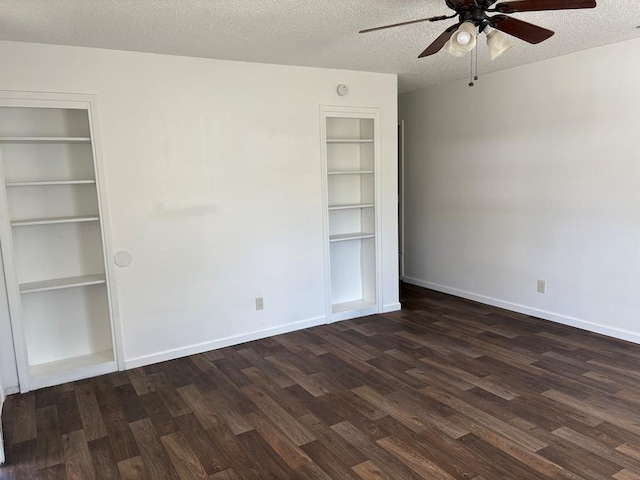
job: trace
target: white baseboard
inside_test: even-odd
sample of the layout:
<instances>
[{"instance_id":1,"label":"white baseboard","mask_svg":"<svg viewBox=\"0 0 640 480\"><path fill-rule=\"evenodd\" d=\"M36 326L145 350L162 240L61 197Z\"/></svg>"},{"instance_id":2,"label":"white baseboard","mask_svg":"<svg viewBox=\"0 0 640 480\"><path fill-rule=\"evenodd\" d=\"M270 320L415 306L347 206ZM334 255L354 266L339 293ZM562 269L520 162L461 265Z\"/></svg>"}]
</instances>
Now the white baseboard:
<instances>
[{"instance_id":1,"label":"white baseboard","mask_svg":"<svg viewBox=\"0 0 640 480\"><path fill-rule=\"evenodd\" d=\"M590 332L597 333L638 344L640 344L640 333L622 329L607 326L565 315L503 300L433 283L410 277L404 277L403 281L407 283L433 290L485 304L536 317L585 330Z\"/></svg>"},{"instance_id":2,"label":"white baseboard","mask_svg":"<svg viewBox=\"0 0 640 480\"><path fill-rule=\"evenodd\" d=\"M401 305L400 301L395 303L383 305L382 313L388 313L397 311L401 310Z\"/></svg>"},{"instance_id":3,"label":"white baseboard","mask_svg":"<svg viewBox=\"0 0 640 480\"><path fill-rule=\"evenodd\" d=\"M20 392L20 387L17 385L13 386L6 387L4 388L4 392L5 396L6 396L18 393Z\"/></svg>"},{"instance_id":4,"label":"white baseboard","mask_svg":"<svg viewBox=\"0 0 640 480\"><path fill-rule=\"evenodd\" d=\"M327 321L326 317L323 316L248 333L224 338L160 352L128 359L125 359L125 369L135 368L191 355L197 354L216 349L230 346L281 334L325 324Z\"/></svg>"}]
</instances>

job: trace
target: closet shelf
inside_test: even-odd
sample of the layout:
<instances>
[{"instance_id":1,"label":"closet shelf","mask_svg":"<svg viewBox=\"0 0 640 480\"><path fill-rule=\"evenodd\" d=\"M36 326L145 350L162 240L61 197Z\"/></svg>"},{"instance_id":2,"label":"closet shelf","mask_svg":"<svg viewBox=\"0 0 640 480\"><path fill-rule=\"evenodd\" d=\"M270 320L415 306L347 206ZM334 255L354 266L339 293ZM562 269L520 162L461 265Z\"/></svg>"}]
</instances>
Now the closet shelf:
<instances>
[{"instance_id":1,"label":"closet shelf","mask_svg":"<svg viewBox=\"0 0 640 480\"><path fill-rule=\"evenodd\" d=\"M354 138L352 139L327 139L327 143L330 144L357 144L372 143L375 141L372 139L358 139Z\"/></svg>"},{"instance_id":2,"label":"closet shelf","mask_svg":"<svg viewBox=\"0 0 640 480\"><path fill-rule=\"evenodd\" d=\"M113 350L107 350L45 363L29 366L30 386L33 389L41 388L113 372L116 368Z\"/></svg>"},{"instance_id":3,"label":"closet shelf","mask_svg":"<svg viewBox=\"0 0 640 480\"><path fill-rule=\"evenodd\" d=\"M373 208L375 204L371 203L362 203L358 204L350 204L334 205L330 205L328 209L329 211L338 210L356 209L361 208Z\"/></svg>"},{"instance_id":4,"label":"closet shelf","mask_svg":"<svg viewBox=\"0 0 640 480\"><path fill-rule=\"evenodd\" d=\"M50 181L30 181L8 182L7 181L5 185L8 187L15 187L38 186L46 186L69 185L88 185L97 183L95 180L52 180Z\"/></svg>"},{"instance_id":5,"label":"closet shelf","mask_svg":"<svg viewBox=\"0 0 640 480\"><path fill-rule=\"evenodd\" d=\"M338 242L355 240L372 238L376 237L374 233L360 232L354 232L356 233L340 234L334 235L330 235L330 242Z\"/></svg>"},{"instance_id":6,"label":"closet shelf","mask_svg":"<svg viewBox=\"0 0 640 480\"><path fill-rule=\"evenodd\" d=\"M93 215L89 216L77 216L59 217L41 218L18 220L11 220L11 226L15 227L24 226L44 225L53 224L89 222L99 221L99 215Z\"/></svg>"},{"instance_id":7,"label":"closet shelf","mask_svg":"<svg viewBox=\"0 0 640 480\"><path fill-rule=\"evenodd\" d=\"M67 143L71 144L80 143L90 143L91 141L90 137L44 137L17 136L13 137L0 137L0 143L25 143L44 144Z\"/></svg>"},{"instance_id":8,"label":"closet shelf","mask_svg":"<svg viewBox=\"0 0 640 480\"><path fill-rule=\"evenodd\" d=\"M61 278L35 282L24 283L19 285L20 293L24 294L56 290L93 285L106 284L106 278L104 274L94 274L92 275L88 275L73 277Z\"/></svg>"},{"instance_id":9,"label":"closet shelf","mask_svg":"<svg viewBox=\"0 0 640 480\"><path fill-rule=\"evenodd\" d=\"M330 175L347 175L368 174L372 174L375 172L372 170L354 170L350 171L331 171L327 172L329 176Z\"/></svg>"},{"instance_id":10,"label":"closet shelf","mask_svg":"<svg viewBox=\"0 0 640 480\"><path fill-rule=\"evenodd\" d=\"M361 310L367 308L374 307L376 306L376 302L372 300L364 299L359 299L351 301L332 305L332 313L339 313L357 310Z\"/></svg>"}]
</instances>

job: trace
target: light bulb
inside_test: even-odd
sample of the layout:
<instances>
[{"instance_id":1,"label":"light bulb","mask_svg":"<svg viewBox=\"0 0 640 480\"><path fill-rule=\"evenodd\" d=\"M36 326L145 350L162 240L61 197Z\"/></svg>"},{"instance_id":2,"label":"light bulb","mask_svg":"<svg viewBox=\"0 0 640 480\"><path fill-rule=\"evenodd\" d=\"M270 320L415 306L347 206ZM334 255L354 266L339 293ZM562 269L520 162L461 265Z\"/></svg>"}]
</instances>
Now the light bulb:
<instances>
[{"instance_id":1,"label":"light bulb","mask_svg":"<svg viewBox=\"0 0 640 480\"><path fill-rule=\"evenodd\" d=\"M463 46L468 44L469 43L471 39L471 35L467 32L465 31L464 31L457 33L456 40L458 44Z\"/></svg>"},{"instance_id":2,"label":"light bulb","mask_svg":"<svg viewBox=\"0 0 640 480\"><path fill-rule=\"evenodd\" d=\"M448 43L447 52L454 56L461 56L470 51L476 46L476 33L477 35L476 27L472 21L464 21L452 35Z\"/></svg>"}]
</instances>

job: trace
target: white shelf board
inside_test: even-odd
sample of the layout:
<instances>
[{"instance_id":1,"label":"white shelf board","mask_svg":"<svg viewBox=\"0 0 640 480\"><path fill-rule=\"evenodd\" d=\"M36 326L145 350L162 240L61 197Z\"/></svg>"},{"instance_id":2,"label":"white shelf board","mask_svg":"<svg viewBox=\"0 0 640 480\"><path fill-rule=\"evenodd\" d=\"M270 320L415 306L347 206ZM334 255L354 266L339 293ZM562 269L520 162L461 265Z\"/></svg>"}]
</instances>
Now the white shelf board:
<instances>
[{"instance_id":1,"label":"white shelf board","mask_svg":"<svg viewBox=\"0 0 640 480\"><path fill-rule=\"evenodd\" d=\"M330 242L336 242L356 240L360 239L375 238L375 233L359 232L355 232L353 233L333 235L330 235Z\"/></svg>"},{"instance_id":2,"label":"white shelf board","mask_svg":"<svg viewBox=\"0 0 640 480\"><path fill-rule=\"evenodd\" d=\"M327 143L334 144L355 144L372 143L375 141L372 139L358 139L354 138L352 139L327 139Z\"/></svg>"},{"instance_id":3,"label":"white shelf board","mask_svg":"<svg viewBox=\"0 0 640 480\"><path fill-rule=\"evenodd\" d=\"M359 299L351 301L332 305L332 313L339 313L364 309L374 307L376 306L376 302L371 300L363 299Z\"/></svg>"},{"instance_id":4,"label":"white shelf board","mask_svg":"<svg viewBox=\"0 0 640 480\"><path fill-rule=\"evenodd\" d=\"M43 281L24 283L19 285L20 293L24 294L78 287L102 284L106 283L106 278L104 274L95 274L91 275L61 278Z\"/></svg>"},{"instance_id":5,"label":"white shelf board","mask_svg":"<svg viewBox=\"0 0 640 480\"><path fill-rule=\"evenodd\" d=\"M32 181L10 182L6 182L6 187L14 187L37 186L45 186L68 185L85 185L94 184L97 182L94 180L52 180L50 181Z\"/></svg>"},{"instance_id":6,"label":"white shelf board","mask_svg":"<svg viewBox=\"0 0 640 480\"><path fill-rule=\"evenodd\" d=\"M112 350L108 350L42 364L34 365L29 366L29 385L31 390L78 380L108 373L115 371L117 368Z\"/></svg>"},{"instance_id":7,"label":"white shelf board","mask_svg":"<svg viewBox=\"0 0 640 480\"><path fill-rule=\"evenodd\" d=\"M328 175L346 175L365 174L372 174L375 172L372 170L354 170L352 171L332 171L328 172Z\"/></svg>"},{"instance_id":8,"label":"white shelf board","mask_svg":"<svg viewBox=\"0 0 640 480\"><path fill-rule=\"evenodd\" d=\"M22 226L44 225L53 224L71 223L84 222L88 222L99 221L99 215L93 215L89 216L80 216L60 217L42 218L18 220L11 220L11 226L15 227Z\"/></svg>"},{"instance_id":9,"label":"white shelf board","mask_svg":"<svg viewBox=\"0 0 640 480\"><path fill-rule=\"evenodd\" d=\"M91 140L90 137L40 137L21 136L17 137L0 137L0 143L42 143L46 144L59 143L90 143Z\"/></svg>"},{"instance_id":10,"label":"white shelf board","mask_svg":"<svg viewBox=\"0 0 640 480\"><path fill-rule=\"evenodd\" d=\"M351 204L335 205L331 205L327 208L331 211L332 210L344 210L348 209L369 208L373 208L375 204L371 203L363 203L361 204Z\"/></svg>"}]
</instances>

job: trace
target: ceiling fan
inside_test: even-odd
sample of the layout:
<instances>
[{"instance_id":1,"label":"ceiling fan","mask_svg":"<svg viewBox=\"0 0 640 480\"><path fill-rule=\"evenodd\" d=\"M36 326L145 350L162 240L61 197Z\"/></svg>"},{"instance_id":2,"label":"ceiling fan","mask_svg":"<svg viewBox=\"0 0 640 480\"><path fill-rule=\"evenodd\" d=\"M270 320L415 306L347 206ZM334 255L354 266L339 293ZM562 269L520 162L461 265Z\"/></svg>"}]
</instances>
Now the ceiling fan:
<instances>
[{"instance_id":1,"label":"ceiling fan","mask_svg":"<svg viewBox=\"0 0 640 480\"><path fill-rule=\"evenodd\" d=\"M520 12L573 9L583 9L596 7L596 0L526 0L504 1L492 7L497 0L445 0L446 5L456 12L451 15L445 15L415 20L366 29L358 33L364 33L422 22L435 22L458 17L458 23L450 26L430 45L418 56L420 58L435 54L445 47L446 51L455 56L461 56L470 51L476 46L476 37L478 32L484 32L487 36L487 42L492 60L512 46L507 37L496 30L506 33L532 44L537 44L551 37L555 32L530 23L505 15ZM489 12L498 14L490 17L486 14Z\"/></svg>"}]
</instances>

